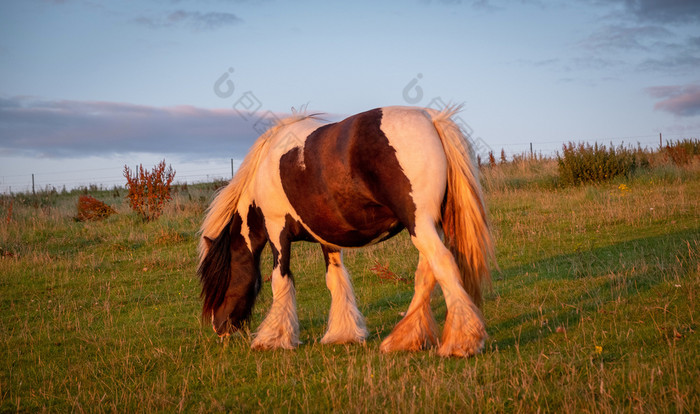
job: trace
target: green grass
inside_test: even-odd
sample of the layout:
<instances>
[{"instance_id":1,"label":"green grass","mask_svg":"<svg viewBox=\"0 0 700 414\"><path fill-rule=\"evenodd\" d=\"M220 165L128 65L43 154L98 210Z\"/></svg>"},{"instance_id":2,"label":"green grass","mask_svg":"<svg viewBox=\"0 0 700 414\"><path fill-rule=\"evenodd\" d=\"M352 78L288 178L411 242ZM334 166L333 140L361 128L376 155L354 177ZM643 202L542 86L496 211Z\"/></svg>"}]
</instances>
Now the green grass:
<instances>
[{"instance_id":1,"label":"green grass","mask_svg":"<svg viewBox=\"0 0 700 414\"><path fill-rule=\"evenodd\" d=\"M249 332L222 341L199 321L199 286L195 274L197 229L213 189L193 186L176 194L159 221L144 223L130 212L122 197L109 192L91 194L115 207L119 214L100 222L74 222L78 193L1 198L0 208L0 411L172 412L176 411L429 412L511 411L590 412L696 412L700 410L700 344L696 303L700 287L700 176L696 167L654 170L606 184L559 189L550 159L532 165L499 167L485 172L486 197L495 231L498 267L483 309L490 336L483 353L467 360L439 358L434 351L382 355L378 350L381 339L389 333L412 298L412 284L384 281L369 269L379 263L411 281L418 257L405 233L378 246L345 252L346 264L352 274L360 309L366 317L370 336L365 345L321 346L330 300L323 275L323 259L318 245L300 243L293 246L292 269L295 275L302 344L296 351L252 352ZM252 328L260 323L271 302L270 286L265 284L253 315ZM445 318L445 307L438 288L432 301L438 322ZM270 274L270 252L265 251L263 274Z\"/></svg>"}]
</instances>

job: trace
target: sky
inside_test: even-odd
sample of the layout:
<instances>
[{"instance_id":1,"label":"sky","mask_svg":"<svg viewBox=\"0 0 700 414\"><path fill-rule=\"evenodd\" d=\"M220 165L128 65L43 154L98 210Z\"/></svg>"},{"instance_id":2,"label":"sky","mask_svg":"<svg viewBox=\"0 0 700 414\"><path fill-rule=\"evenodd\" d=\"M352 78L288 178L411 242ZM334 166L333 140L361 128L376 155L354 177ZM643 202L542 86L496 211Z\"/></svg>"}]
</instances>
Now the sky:
<instances>
[{"instance_id":1,"label":"sky","mask_svg":"<svg viewBox=\"0 0 700 414\"><path fill-rule=\"evenodd\" d=\"M660 132L665 140L700 136L700 2L696 0L574 0L567 1L433 0L384 1L169 0L115 1L83 0L5 0L0 3L0 193L31 190L31 177L34 173L37 188L89 185L122 186L124 165L149 167L164 159L176 169L176 182L194 182L231 176L231 158L237 166L256 137L272 122L297 110L325 113L332 120L383 105L441 106L450 103L464 104L458 119L482 150L510 154L533 150L551 154L567 141L658 145Z\"/></svg>"}]
</instances>

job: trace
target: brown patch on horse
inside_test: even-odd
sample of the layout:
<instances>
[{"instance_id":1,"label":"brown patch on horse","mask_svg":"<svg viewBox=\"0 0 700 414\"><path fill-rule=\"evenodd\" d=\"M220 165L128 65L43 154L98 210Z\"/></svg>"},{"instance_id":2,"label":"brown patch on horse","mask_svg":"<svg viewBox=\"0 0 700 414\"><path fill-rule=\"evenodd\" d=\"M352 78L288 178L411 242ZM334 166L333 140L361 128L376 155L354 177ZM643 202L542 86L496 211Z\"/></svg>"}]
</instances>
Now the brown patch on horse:
<instances>
[{"instance_id":1,"label":"brown patch on horse","mask_svg":"<svg viewBox=\"0 0 700 414\"><path fill-rule=\"evenodd\" d=\"M411 186L398 161L395 150L381 129L382 109L374 109L319 128L309 135L303 148L297 147L284 154L280 160L280 174L285 194L304 224L324 241L340 246L354 247L366 245L396 234L406 226L413 235L415 223L415 204L410 196Z\"/></svg>"}]
</instances>

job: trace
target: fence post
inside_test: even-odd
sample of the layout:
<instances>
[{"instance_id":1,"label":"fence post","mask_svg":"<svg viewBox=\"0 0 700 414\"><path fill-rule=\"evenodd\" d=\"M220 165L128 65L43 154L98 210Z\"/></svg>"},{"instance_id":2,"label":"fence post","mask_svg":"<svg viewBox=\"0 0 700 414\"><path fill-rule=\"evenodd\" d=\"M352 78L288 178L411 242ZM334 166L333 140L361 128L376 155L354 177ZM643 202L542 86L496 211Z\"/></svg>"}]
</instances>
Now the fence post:
<instances>
[{"instance_id":1,"label":"fence post","mask_svg":"<svg viewBox=\"0 0 700 414\"><path fill-rule=\"evenodd\" d=\"M232 157L230 161L231 163L231 175L233 179L234 176L234 168L233 159Z\"/></svg>"},{"instance_id":2,"label":"fence post","mask_svg":"<svg viewBox=\"0 0 700 414\"><path fill-rule=\"evenodd\" d=\"M34 196L35 194L35 178L33 172L32 174L32 192Z\"/></svg>"},{"instance_id":3,"label":"fence post","mask_svg":"<svg viewBox=\"0 0 700 414\"><path fill-rule=\"evenodd\" d=\"M530 143L530 152L532 158L533 155L533 145L531 141Z\"/></svg>"},{"instance_id":4,"label":"fence post","mask_svg":"<svg viewBox=\"0 0 700 414\"><path fill-rule=\"evenodd\" d=\"M662 134L660 131L659 136L659 147L661 150L662 146Z\"/></svg>"}]
</instances>

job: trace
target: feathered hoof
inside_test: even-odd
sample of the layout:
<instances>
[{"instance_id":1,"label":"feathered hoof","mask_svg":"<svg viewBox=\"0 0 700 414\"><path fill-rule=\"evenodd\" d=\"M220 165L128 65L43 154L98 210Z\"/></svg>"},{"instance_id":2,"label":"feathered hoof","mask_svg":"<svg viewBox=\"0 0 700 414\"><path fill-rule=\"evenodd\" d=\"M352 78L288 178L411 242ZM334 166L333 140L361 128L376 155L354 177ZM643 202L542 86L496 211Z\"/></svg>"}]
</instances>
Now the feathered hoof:
<instances>
[{"instance_id":1,"label":"feathered hoof","mask_svg":"<svg viewBox=\"0 0 700 414\"><path fill-rule=\"evenodd\" d=\"M385 338L380 345L380 351L384 353L403 351L419 351L431 348L436 345L434 339L427 337L418 337L410 338L402 337L392 334Z\"/></svg>"},{"instance_id":2,"label":"feathered hoof","mask_svg":"<svg viewBox=\"0 0 700 414\"><path fill-rule=\"evenodd\" d=\"M319 341L323 344L341 344L364 343L367 335L366 330L365 332L349 333L350 334L340 333L340 334L328 332L324 335L324 337Z\"/></svg>"},{"instance_id":3,"label":"feathered hoof","mask_svg":"<svg viewBox=\"0 0 700 414\"><path fill-rule=\"evenodd\" d=\"M380 347L380 351L385 353L397 351L418 351L431 348L437 345L437 326L433 317L428 308L427 312L415 312L408 315L400 321L389 336L385 338Z\"/></svg>"},{"instance_id":4,"label":"feathered hoof","mask_svg":"<svg viewBox=\"0 0 700 414\"><path fill-rule=\"evenodd\" d=\"M295 349L302 343L298 339L287 336L273 337L262 337L258 336L252 341L251 345L251 349L264 351L265 350L284 349L291 350Z\"/></svg>"},{"instance_id":5,"label":"feathered hoof","mask_svg":"<svg viewBox=\"0 0 700 414\"><path fill-rule=\"evenodd\" d=\"M488 337L483 323L481 319L477 317L469 317L461 313L452 313L448 311L448 313L443 331L442 340L437 352L440 357L459 357L464 358L472 356L478 353L483 349L485 341Z\"/></svg>"},{"instance_id":6,"label":"feathered hoof","mask_svg":"<svg viewBox=\"0 0 700 414\"><path fill-rule=\"evenodd\" d=\"M439 347L437 352L439 356L444 357L450 357L467 358L475 355L481 352L483 348L484 340L483 340L478 344L444 344Z\"/></svg>"},{"instance_id":7,"label":"feathered hoof","mask_svg":"<svg viewBox=\"0 0 700 414\"><path fill-rule=\"evenodd\" d=\"M363 319L360 313L355 308L355 311L346 313L343 318L333 318L330 322L327 330L320 342L323 344L337 344L360 343L364 343L368 333Z\"/></svg>"}]
</instances>

